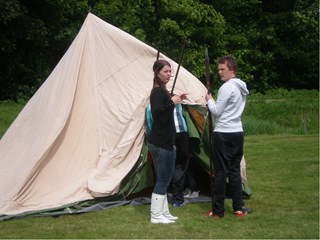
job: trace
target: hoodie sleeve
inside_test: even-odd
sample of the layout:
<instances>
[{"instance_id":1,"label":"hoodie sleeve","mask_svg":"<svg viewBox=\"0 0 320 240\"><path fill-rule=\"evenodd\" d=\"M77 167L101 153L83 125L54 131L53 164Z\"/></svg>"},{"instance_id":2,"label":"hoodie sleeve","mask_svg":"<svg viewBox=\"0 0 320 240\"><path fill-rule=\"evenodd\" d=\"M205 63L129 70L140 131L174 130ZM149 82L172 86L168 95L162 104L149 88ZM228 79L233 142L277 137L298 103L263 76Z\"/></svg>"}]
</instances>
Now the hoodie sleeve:
<instances>
[{"instance_id":1,"label":"hoodie sleeve","mask_svg":"<svg viewBox=\"0 0 320 240\"><path fill-rule=\"evenodd\" d=\"M232 92L225 84L219 89L218 93L218 97L216 101L212 99L211 98L208 102L208 107L211 113L218 117L222 114L229 100L232 96Z\"/></svg>"}]
</instances>

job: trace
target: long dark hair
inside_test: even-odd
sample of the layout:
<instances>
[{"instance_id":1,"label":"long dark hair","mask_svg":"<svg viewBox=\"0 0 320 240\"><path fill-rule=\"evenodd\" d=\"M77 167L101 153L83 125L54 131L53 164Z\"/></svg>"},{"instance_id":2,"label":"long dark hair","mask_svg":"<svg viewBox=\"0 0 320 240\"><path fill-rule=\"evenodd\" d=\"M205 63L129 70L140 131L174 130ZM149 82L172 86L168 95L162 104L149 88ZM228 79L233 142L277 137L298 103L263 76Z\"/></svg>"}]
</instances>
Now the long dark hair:
<instances>
[{"instance_id":1,"label":"long dark hair","mask_svg":"<svg viewBox=\"0 0 320 240\"><path fill-rule=\"evenodd\" d=\"M168 90L166 88L161 81L158 76L159 72L161 71L164 66L169 66L171 69L171 64L167 61L163 59L158 59L160 60L156 60L153 65L154 78L153 79L153 88L156 87L160 87L164 89L168 94L169 95L170 95Z\"/></svg>"}]
</instances>

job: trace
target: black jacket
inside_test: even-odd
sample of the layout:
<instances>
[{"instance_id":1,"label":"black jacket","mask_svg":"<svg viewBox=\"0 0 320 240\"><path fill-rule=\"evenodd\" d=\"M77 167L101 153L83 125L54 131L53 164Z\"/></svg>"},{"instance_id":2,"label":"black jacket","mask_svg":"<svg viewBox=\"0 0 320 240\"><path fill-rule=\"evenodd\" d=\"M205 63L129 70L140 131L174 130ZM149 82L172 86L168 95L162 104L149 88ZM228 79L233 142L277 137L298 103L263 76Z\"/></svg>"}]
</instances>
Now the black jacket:
<instances>
[{"instance_id":1,"label":"black jacket","mask_svg":"<svg viewBox=\"0 0 320 240\"><path fill-rule=\"evenodd\" d=\"M151 110L153 121L152 129L149 137L148 138L148 142L158 147L164 148L169 150L173 150L173 147L175 143L175 135L176 133L174 123L173 113L175 105L168 94L164 89L160 87L155 87L157 88L152 89L150 98Z\"/></svg>"}]
</instances>

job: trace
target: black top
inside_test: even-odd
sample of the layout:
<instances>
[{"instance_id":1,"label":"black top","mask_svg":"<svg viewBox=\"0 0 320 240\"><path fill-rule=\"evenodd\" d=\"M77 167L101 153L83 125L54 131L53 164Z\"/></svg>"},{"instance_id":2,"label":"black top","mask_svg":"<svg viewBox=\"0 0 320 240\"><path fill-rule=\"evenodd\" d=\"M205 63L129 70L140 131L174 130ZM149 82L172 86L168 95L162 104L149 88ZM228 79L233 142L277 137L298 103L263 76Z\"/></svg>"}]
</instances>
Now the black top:
<instances>
[{"instance_id":1,"label":"black top","mask_svg":"<svg viewBox=\"0 0 320 240\"><path fill-rule=\"evenodd\" d=\"M176 133L174 123L173 113L175 106L174 102L171 99L168 94L162 87L157 87L152 89L150 97L151 113L152 113L153 123L152 129L149 137L148 138L148 142L158 147L164 148L169 150L173 150L173 147L175 143L175 135Z\"/></svg>"}]
</instances>

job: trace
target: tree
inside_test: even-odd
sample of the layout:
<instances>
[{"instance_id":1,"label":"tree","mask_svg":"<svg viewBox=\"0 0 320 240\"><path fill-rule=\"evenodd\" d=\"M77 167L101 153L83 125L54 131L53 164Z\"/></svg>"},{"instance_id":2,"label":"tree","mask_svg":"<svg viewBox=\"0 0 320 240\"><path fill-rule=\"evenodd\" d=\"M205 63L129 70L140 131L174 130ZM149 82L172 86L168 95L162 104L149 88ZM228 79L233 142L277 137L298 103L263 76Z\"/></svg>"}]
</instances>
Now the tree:
<instances>
[{"instance_id":1,"label":"tree","mask_svg":"<svg viewBox=\"0 0 320 240\"><path fill-rule=\"evenodd\" d=\"M216 12L210 5L203 4L195 0L180 0L176 1L166 0L125 1L117 0L111 0L106 3L101 1L92 5L92 12L102 18L106 21L131 34L165 54L176 61L178 61L182 48L183 43L186 43L185 55L183 61L183 65L192 71L194 75L201 77L204 73L203 60L204 62L204 49L209 46L209 42L214 45L213 52L217 49L223 48L223 41L220 36L223 31L225 23L221 15Z\"/></svg>"},{"instance_id":2,"label":"tree","mask_svg":"<svg viewBox=\"0 0 320 240\"><path fill-rule=\"evenodd\" d=\"M1 35L0 39L1 51L0 58L1 62L0 71L1 77L0 82L1 86L0 93L0 99L9 99L28 98L32 96L52 70L57 62L62 56L73 39L76 33L81 25L87 10L86 1L82 0L75 1L71 0L58 1L46 0L8 0L4 1L0 1L0 25Z\"/></svg>"},{"instance_id":3,"label":"tree","mask_svg":"<svg viewBox=\"0 0 320 240\"><path fill-rule=\"evenodd\" d=\"M50 73L66 51L76 35L89 11L106 21L136 37L142 41L157 49L177 62L184 42L186 47L182 65L200 79L205 79L204 60L204 50L208 47L211 67L215 73L217 57L227 54L235 56L239 66L239 76L247 82L250 89L263 92L271 88L301 88L310 89L319 88L318 76L319 70L319 12L318 1L312 0L253 0L247 1L235 0L150 0L58 0L0 0L0 62L0 85L0 100L9 99L30 98ZM215 88L220 84L217 75L212 75Z\"/></svg>"},{"instance_id":4,"label":"tree","mask_svg":"<svg viewBox=\"0 0 320 240\"><path fill-rule=\"evenodd\" d=\"M204 4L198 1L186 0L173 1L169 0L163 0L159 2L161 3L157 9L158 16L161 16L159 27L158 42L159 42L160 50L173 58L173 59L178 60L180 55L182 45L185 41L187 48L186 46L185 56L182 64L193 73L197 77L201 78L205 76L204 63L204 53L206 48L209 48L210 54L214 54L225 47L225 43L222 37L225 27L225 22L222 16L216 12L214 8L208 4Z\"/></svg>"}]
</instances>

